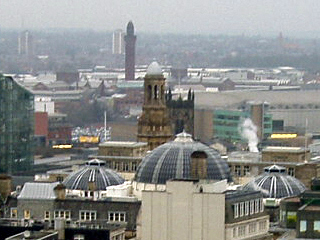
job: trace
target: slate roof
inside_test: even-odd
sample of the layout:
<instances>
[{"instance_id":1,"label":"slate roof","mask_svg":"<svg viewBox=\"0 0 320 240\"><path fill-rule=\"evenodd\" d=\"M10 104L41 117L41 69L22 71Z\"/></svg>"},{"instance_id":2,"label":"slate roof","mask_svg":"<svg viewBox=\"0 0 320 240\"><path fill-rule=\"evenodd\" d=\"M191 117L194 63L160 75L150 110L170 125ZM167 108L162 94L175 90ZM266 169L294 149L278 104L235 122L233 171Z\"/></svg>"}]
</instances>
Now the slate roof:
<instances>
[{"instance_id":1,"label":"slate roof","mask_svg":"<svg viewBox=\"0 0 320 240\"><path fill-rule=\"evenodd\" d=\"M33 183L27 182L29 183L25 183L24 187L22 188L21 192L18 197L18 199L56 199L56 196L54 192L54 188L59 184L59 182L49 183L31 182Z\"/></svg>"}]
</instances>

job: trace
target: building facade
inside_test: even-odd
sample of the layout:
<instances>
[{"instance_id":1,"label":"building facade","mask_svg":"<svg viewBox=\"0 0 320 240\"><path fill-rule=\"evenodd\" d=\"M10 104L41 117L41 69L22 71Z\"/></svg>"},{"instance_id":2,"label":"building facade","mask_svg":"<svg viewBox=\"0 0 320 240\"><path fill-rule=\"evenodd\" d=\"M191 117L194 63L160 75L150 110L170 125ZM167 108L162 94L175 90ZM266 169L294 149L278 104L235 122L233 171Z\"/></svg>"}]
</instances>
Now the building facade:
<instances>
[{"instance_id":1,"label":"building facade","mask_svg":"<svg viewBox=\"0 0 320 240\"><path fill-rule=\"evenodd\" d=\"M25 31L21 32L18 38L18 54L20 55L24 55L28 57L30 57L32 56L34 52L33 47L33 38L30 32L28 31Z\"/></svg>"},{"instance_id":2,"label":"building facade","mask_svg":"<svg viewBox=\"0 0 320 240\"><path fill-rule=\"evenodd\" d=\"M120 173L122 177L127 180L131 180L133 178L138 166L143 158L147 153L148 147L147 143L141 142L135 142L113 141L108 141L99 144L98 156L94 156L97 158L106 161L106 166L111 169L113 169Z\"/></svg>"},{"instance_id":3,"label":"building facade","mask_svg":"<svg viewBox=\"0 0 320 240\"><path fill-rule=\"evenodd\" d=\"M226 181L211 183L194 180L169 180L166 184L166 191L144 191L142 194L142 199L141 236L138 231L137 239L156 240L178 239L193 240L208 239L212 240L235 239L272 239L268 233L269 227L268 215L264 211L261 195L259 192L225 192L226 185Z\"/></svg>"},{"instance_id":4,"label":"building facade","mask_svg":"<svg viewBox=\"0 0 320 240\"><path fill-rule=\"evenodd\" d=\"M112 54L123 54L124 52L124 45L125 47L124 40L124 32L120 29L118 29L113 32L112 43Z\"/></svg>"},{"instance_id":5,"label":"building facade","mask_svg":"<svg viewBox=\"0 0 320 240\"><path fill-rule=\"evenodd\" d=\"M260 103L250 102L245 104L243 109L239 110L226 110L218 109L213 111L213 136L217 138L234 142L246 141L242 135L241 132L244 127L242 126L244 121L250 118L256 129L255 133L260 143L263 139L267 139L272 133L272 115L267 112L267 105L264 103Z\"/></svg>"},{"instance_id":6,"label":"building facade","mask_svg":"<svg viewBox=\"0 0 320 240\"><path fill-rule=\"evenodd\" d=\"M13 173L30 169L33 163L33 150L34 116L34 98L32 94L16 82L10 77L5 77L0 75L0 154L0 172Z\"/></svg>"}]
</instances>

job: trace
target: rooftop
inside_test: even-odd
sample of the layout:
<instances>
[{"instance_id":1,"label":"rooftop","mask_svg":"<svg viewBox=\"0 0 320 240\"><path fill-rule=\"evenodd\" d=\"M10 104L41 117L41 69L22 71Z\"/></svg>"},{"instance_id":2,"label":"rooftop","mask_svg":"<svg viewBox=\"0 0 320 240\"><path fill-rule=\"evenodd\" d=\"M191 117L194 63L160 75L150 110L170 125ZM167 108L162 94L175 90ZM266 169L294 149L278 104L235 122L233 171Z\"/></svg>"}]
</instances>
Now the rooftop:
<instances>
[{"instance_id":1,"label":"rooftop","mask_svg":"<svg viewBox=\"0 0 320 240\"><path fill-rule=\"evenodd\" d=\"M54 192L54 188L59 184L59 182L49 183L31 182L33 183L27 182L29 183L25 183L24 187L23 187L21 192L18 197L18 199L56 199L56 196Z\"/></svg>"},{"instance_id":2,"label":"rooftop","mask_svg":"<svg viewBox=\"0 0 320 240\"><path fill-rule=\"evenodd\" d=\"M305 150L305 148L301 147L285 147L273 146L269 146L265 148L261 151L264 152L294 152L292 153L304 152Z\"/></svg>"},{"instance_id":3,"label":"rooftop","mask_svg":"<svg viewBox=\"0 0 320 240\"><path fill-rule=\"evenodd\" d=\"M100 143L99 146L102 147L129 147L127 148L133 147L131 148L136 147L140 147L147 146L147 143L143 142L139 142L123 141L106 141L108 142Z\"/></svg>"},{"instance_id":4,"label":"rooftop","mask_svg":"<svg viewBox=\"0 0 320 240\"><path fill-rule=\"evenodd\" d=\"M261 101L267 101L271 105L286 104L290 105L295 104L318 104L320 101L320 96L319 91L314 90L306 91L255 91L245 90L243 91L235 91L213 92L203 92L199 93L195 92L195 104L196 108L210 109L225 108L231 108L238 105L243 102L248 100ZM214 99L214 101L211 100Z\"/></svg>"}]
</instances>

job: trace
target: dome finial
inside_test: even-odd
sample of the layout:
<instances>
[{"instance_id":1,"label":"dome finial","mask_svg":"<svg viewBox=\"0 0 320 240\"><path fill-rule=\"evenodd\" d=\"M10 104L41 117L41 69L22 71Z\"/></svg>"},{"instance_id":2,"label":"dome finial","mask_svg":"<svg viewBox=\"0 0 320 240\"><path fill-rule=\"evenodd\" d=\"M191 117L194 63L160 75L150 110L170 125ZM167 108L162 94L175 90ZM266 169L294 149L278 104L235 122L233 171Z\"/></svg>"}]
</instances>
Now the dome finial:
<instances>
[{"instance_id":1,"label":"dome finial","mask_svg":"<svg viewBox=\"0 0 320 240\"><path fill-rule=\"evenodd\" d=\"M183 131L181 133L177 134L175 139L173 140L176 142L193 142L192 135L188 134L183 128Z\"/></svg>"},{"instance_id":2,"label":"dome finial","mask_svg":"<svg viewBox=\"0 0 320 240\"><path fill-rule=\"evenodd\" d=\"M147 75L162 75L162 70L158 62L154 60L148 67L147 70Z\"/></svg>"}]
</instances>

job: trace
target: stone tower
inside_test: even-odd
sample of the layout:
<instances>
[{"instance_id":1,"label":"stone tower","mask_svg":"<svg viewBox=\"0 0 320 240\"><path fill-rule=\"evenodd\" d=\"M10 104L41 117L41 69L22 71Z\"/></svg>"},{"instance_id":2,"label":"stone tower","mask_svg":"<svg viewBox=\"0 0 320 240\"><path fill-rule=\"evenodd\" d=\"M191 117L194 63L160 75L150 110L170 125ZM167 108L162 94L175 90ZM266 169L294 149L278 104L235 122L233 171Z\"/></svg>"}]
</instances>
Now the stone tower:
<instances>
[{"instance_id":1,"label":"stone tower","mask_svg":"<svg viewBox=\"0 0 320 240\"><path fill-rule=\"evenodd\" d=\"M194 137L194 93L190 89L188 93L187 99L182 99L181 94L176 100L172 99L171 89L169 88L166 95L166 103L168 110L174 136L175 135L181 133L183 130L190 134Z\"/></svg>"},{"instance_id":2,"label":"stone tower","mask_svg":"<svg viewBox=\"0 0 320 240\"><path fill-rule=\"evenodd\" d=\"M168 111L166 106L165 93L165 79L162 73L162 70L157 62L152 62L149 66L146 74L144 80L144 97L143 112L139 119L138 124L138 133L137 140L141 142L147 142L148 144L149 150L151 150L162 144L167 142L171 140L173 135L172 134L171 122L169 118Z\"/></svg>"},{"instance_id":3,"label":"stone tower","mask_svg":"<svg viewBox=\"0 0 320 240\"><path fill-rule=\"evenodd\" d=\"M127 25L127 29L126 34L124 38L125 42L125 80L134 80L135 78L135 49L136 37L134 34L134 27L132 21L130 21Z\"/></svg>"}]
</instances>

